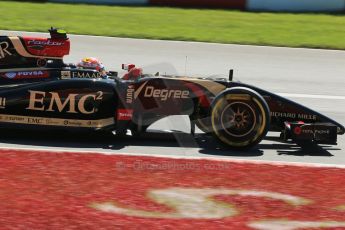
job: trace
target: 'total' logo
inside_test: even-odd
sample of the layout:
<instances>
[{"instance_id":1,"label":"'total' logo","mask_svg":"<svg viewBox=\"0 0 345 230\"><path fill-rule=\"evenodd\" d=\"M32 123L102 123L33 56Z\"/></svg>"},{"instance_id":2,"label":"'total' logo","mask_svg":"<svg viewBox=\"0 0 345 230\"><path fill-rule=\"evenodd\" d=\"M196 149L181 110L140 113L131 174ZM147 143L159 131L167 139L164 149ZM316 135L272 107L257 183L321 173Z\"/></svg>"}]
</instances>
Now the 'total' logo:
<instances>
[{"instance_id":1,"label":"'total' logo","mask_svg":"<svg viewBox=\"0 0 345 230\"><path fill-rule=\"evenodd\" d=\"M294 132L296 135L300 135L302 131L301 127L297 126L299 127L295 127L294 129Z\"/></svg>"}]
</instances>

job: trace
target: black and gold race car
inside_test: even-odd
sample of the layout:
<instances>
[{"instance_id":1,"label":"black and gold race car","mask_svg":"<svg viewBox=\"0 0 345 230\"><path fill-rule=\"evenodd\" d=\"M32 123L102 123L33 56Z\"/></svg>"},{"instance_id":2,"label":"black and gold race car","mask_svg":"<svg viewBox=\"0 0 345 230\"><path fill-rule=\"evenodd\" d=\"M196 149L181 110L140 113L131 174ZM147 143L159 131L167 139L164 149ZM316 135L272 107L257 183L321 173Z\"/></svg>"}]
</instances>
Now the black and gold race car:
<instances>
[{"instance_id":1,"label":"black and gold race car","mask_svg":"<svg viewBox=\"0 0 345 230\"><path fill-rule=\"evenodd\" d=\"M43 129L93 130L110 131L120 135L125 135L129 129L133 135L139 135L146 132L147 128L156 121L171 115L188 115L191 122L191 133L194 134L196 126L204 132L211 134L222 143L232 148L241 149L252 147L261 141L269 131L281 132L281 136L284 140L303 141L309 141L317 143L336 144L338 135L344 134L345 130L343 126L335 121L311 109L287 99L254 86L232 81L232 69L229 75L229 79L219 79L197 78L161 75L147 75L143 74L134 80L125 80L117 76L117 72L109 72L105 78L96 71L91 69L79 69L72 65L68 65L63 62L63 56L69 54L70 42L65 32L55 29L50 29L51 38L37 38L0 36L0 127Z\"/></svg>"}]
</instances>

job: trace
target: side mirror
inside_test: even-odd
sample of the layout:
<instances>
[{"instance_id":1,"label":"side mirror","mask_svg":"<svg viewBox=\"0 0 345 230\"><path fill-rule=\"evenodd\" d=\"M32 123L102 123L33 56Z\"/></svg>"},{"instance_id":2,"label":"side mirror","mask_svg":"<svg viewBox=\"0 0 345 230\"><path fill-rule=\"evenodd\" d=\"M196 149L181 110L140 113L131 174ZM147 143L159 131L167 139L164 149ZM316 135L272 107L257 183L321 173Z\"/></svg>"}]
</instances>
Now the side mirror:
<instances>
[{"instance_id":1,"label":"side mirror","mask_svg":"<svg viewBox=\"0 0 345 230\"><path fill-rule=\"evenodd\" d=\"M122 69L125 70L129 71L136 66L133 64L122 64Z\"/></svg>"}]
</instances>

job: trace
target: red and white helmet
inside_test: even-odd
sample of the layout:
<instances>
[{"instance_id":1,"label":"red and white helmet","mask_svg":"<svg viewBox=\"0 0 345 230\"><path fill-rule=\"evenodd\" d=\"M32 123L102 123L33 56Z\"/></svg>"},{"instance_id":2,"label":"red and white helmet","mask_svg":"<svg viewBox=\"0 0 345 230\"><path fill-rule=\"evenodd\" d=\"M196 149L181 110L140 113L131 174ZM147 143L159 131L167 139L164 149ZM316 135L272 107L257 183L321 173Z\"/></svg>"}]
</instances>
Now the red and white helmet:
<instances>
[{"instance_id":1,"label":"red and white helmet","mask_svg":"<svg viewBox=\"0 0 345 230\"><path fill-rule=\"evenodd\" d=\"M98 59L91 57L86 57L88 58L83 58L77 65L78 68L89 69L94 69L101 72L105 70L104 66Z\"/></svg>"}]
</instances>

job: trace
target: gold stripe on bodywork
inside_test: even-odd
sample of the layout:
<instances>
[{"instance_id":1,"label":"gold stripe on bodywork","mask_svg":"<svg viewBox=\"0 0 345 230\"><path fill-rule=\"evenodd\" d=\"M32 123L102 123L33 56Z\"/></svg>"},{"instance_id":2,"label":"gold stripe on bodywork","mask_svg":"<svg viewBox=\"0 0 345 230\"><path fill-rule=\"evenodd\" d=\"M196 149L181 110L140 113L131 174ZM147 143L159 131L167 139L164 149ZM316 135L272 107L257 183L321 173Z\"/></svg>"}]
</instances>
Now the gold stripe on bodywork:
<instances>
[{"instance_id":1,"label":"gold stripe on bodywork","mask_svg":"<svg viewBox=\"0 0 345 230\"><path fill-rule=\"evenodd\" d=\"M195 83L204 87L205 88L214 95L216 96L217 95L221 92L226 89L226 86L223 85L219 83L215 82L211 80L192 79L185 79L188 81Z\"/></svg>"},{"instance_id":2,"label":"gold stripe on bodywork","mask_svg":"<svg viewBox=\"0 0 345 230\"><path fill-rule=\"evenodd\" d=\"M108 118L96 120L88 120L70 119L54 118L40 117L24 116L14 115L0 114L0 122L10 123L21 124L40 125L45 126L63 126L70 127L93 128L102 128L111 125L115 124L115 122L114 118Z\"/></svg>"},{"instance_id":3,"label":"gold stripe on bodywork","mask_svg":"<svg viewBox=\"0 0 345 230\"><path fill-rule=\"evenodd\" d=\"M23 45L19 37L9 37L9 38L17 52L19 54L24 57L34 58L38 58L55 59L62 59L61 57L57 57L41 56L33 55L28 52Z\"/></svg>"},{"instance_id":4,"label":"gold stripe on bodywork","mask_svg":"<svg viewBox=\"0 0 345 230\"><path fill-rule=\"evenodd\" d=\"M199 85L205 88L215 96L217 95L225 89L226 89L226 86L217 82L211 80L194 78L184 77L163 77L160 79L178 80L188 81Z\"/></svg>"}]
</instances>

